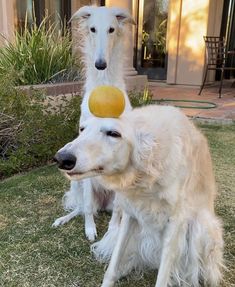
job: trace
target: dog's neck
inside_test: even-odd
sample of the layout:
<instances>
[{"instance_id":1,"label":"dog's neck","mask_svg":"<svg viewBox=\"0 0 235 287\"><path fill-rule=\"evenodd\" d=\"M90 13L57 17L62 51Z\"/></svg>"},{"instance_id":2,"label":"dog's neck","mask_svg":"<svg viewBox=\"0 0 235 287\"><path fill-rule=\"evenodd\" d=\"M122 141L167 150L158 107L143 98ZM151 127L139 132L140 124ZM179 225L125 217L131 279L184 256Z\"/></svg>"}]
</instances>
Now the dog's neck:
<instances>
[{"instance_id":1,"label":"dog's neck","mask_svg":"<svg viewBox=\"0 0 235 287\"><path fill-rule=\"evenodd\" d=\"M85 59L85 75L86 73L85 90L86 92L90 91L96 87L96 86L103 85L113 85L118 87L123 90L125 90L124 74L123 63L123 52L122 43L114 46L107 68L104 70L98 70L95 66L94 62L92 60L92 55L86 54Z\"/></svg>"},{"instance_id":2,"label":"dog's neck","mask_svg":"<svg viewBox=\"0 0 235 287\"><path fill-rule=\"evenodd\" d=\"M128 191L129 190L144 189L143 188L147 190L148 189L150 190L154 183L154 181L151 176L150 176L144 172L139 170L135 167L130 165L127 169L122 172L114 174L115 175L106 175L102 176L99 180L103 183L103 185L108 187L109 189L118 191L122 193L123 193L124 190ZM145 179L148 178L148 180Z\"/></svg>"}]
</instances>

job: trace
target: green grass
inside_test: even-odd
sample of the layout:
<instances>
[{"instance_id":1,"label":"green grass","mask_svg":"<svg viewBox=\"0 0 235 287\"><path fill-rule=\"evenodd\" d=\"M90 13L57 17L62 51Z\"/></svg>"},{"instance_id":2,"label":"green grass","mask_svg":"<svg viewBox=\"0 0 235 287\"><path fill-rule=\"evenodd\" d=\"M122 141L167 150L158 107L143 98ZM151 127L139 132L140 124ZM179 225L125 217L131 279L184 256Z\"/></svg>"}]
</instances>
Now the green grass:
<instances>
[{"instance_id":1,"label":"green grass","mask_svg":"<svg viewBox=\"0 0 235 287\"><path fill-rule=\"evenodd\" d=\"M105 266L96 262L92 257L89 250L89 244L84 235L84 220L80 216L67 225L57 229L50 228L54 219L63 214L61 203L62 196L69 184L52 165L23 174L15 176L0 182L0 286L27 286L31 287L56 286L60 287L65 286L95 287L99 286L103 276ZM219 195L216 202L216 212L223 219L225 235L225 258L228 269L225 273L225 280L221 287L231 287L235 281L235 244L234 240L235 226L234 220L235 208L235 150L234 146L235 140L235 126L224 127L212 126L200 126L208 138L211 148L219 191ZM132 275L120 281L116 286L143 287L154 286L156 278L155 272L148 272L143 276L136 277ZM100 238L105 231L109 218L108 214L102 213L96 220Z\"/></svg>"}]
</instances>

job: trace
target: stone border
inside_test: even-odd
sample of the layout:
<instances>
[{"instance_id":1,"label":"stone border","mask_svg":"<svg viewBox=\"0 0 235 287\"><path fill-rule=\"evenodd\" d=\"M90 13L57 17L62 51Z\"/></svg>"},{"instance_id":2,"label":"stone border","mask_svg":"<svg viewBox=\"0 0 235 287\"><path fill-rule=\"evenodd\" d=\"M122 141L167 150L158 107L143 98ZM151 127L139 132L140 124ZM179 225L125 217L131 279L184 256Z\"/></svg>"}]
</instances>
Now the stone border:
<instances>
[{"instance_id":1,"label":"stone border","mask_svg":"<svg viewBox=\"0 0 235 287\"><path fill-rule=\"evenodd\" d=\"M55 96L63 94L68 94L81 93L83 86L83 82L81 81L77 81L75 82L69 82L50 84L43 84L35 85L19 86L19 89L24 91L28 94L31 94L31 91L40 90L41 90L45 91L46 95L53 96Z\"/></svg>"},{"instance_id":2,"label":"stone border","mask_svg":"<svg viewBox=\"0 0 235 287\"><path fill-rule=\"evenodd\" d=\"M51 96L63 95L68 94L82 94L83 87L84 83L83 81L75 81L73 82L67 82L51 84L43 84L33 85L19 86L19 90L20 89L24 91L28 94L31 94L31 91L36 90L44 90L46 94L46 95ZM143 91L144 89L148 84L147 77L143 75L138 75L134 76L128 76L125 78L126 86L128 91Z\"/></svg>"},{"instance_id":3,"label":"stone border","mask_svg":"<svg viewBox=\"0 0 235 287\"><path fill-rule=\"evenodd\" d=\"M211 118L197 117L193 117L189 116L190 119L195 122L203 124L212 125L231 125L235 124L235 121L233 119L217 118Z\"/></svg>"},{"instance_id":4,"label":"stone border","mask_svg":"<svg viewBox=\"0 0 235 287\"><path fill-rule=\"evenodd\" d=\"M74 82L68 82L52 84L45 84L33 85L21 86L18 88L29 94L33 91L38 90L44 90L47 96L52 96L71 95L73 94L82 95L83 86L84 82L82 81L76 81ZM135 76L127 76L125 79L128 92L129 91L143 91L148 84L146 77L141 75ZM204 124L209 124L230 125L235 124L235 121L231 119L221 118L208 118L197 116L189 116L190 119L196 122Z\"/></svg>"}]
</instances>

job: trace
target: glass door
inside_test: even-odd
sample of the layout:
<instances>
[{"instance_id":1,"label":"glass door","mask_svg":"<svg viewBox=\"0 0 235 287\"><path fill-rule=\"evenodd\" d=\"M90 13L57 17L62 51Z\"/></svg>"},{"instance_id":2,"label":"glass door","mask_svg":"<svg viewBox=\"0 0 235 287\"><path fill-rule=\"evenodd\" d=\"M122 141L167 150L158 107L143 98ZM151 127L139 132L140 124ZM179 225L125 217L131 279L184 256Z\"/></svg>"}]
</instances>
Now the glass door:
<instances>
[{"instance_id":1,"label":"glass door","mask_svg":"<svg viewBox=\"0 0 235 287\"><path fill-rule=\"evenodd\" d=\"M229 54L226 65L229 67L235 67L235 36L234 38L235 32L235 0L224 0L223 12L222 19L220 36L225 38L228 51L233 52ZM225 71L225 78L229 79L230 77L235 78L235 71ZM220 80L220 72L216 72L216 80Z\"/></svg>"},{"instance_id":2,"label":"glass door","mask_svg":"<svg viewBox=\"0 0 235 287\"><path fill-rule=\"evenodd\" d=\"M65 19L67 23L71 17L71 0L16 0L16 11L17 17L16 21L18 30L24 29L25 25L25 20L27 19L27 24L30 26L33 21L33 15L35 14L36 23L39 26L43 18L46 14L50 16L50 20L57 24L58 28L60 28L61 21L63 22ZM26 19L26 12L28 17Z\"/></svg>"},{"instance_id":3,"label":"glass door","mask_svg":"<svg viewBox=\"0 0 235 287\"><path fill-rule=\"evenodd\" d=\"M166 42L167 34L168 4L170 0L140 0L139 2L138 29L137 52L137 69L140 74L146 74L149 79L158 80L166 80L167 60Z\"/></svg>"}]
</instances>

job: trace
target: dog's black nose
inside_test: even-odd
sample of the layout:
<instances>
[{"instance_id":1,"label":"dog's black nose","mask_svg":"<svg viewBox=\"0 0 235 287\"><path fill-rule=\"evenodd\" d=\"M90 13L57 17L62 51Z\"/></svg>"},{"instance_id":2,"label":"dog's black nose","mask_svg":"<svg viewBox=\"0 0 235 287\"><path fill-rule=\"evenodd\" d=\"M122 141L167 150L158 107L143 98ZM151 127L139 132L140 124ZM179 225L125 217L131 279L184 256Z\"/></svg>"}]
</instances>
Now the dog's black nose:
<instances>
[{"instance_id":1,"label":"dog's black nose","mask_svg":"<svg viewBox=\"0 0 235 287\"><path fill-rule=\"evenodd\" d=\"M95 63L95 67L99 70L103 70L107 68L107 64L105 60L99 59L101 60L97 60Z\"/></svg>"},{"instance_id":2,"label":"dog's black nose","mask_svg":"<svg viewBox=\"0 0 235 287\"><path fill-rule=\"evenodd\" d=\"M75 167L76 163L76 157L72 154L64 152L57 152L55 156L54 157L54 162L55 160L59 168L65 170L71 170Z\"/></svg>"}]
</instances>

